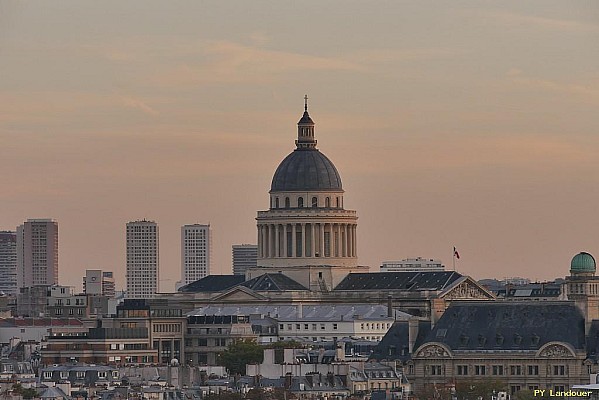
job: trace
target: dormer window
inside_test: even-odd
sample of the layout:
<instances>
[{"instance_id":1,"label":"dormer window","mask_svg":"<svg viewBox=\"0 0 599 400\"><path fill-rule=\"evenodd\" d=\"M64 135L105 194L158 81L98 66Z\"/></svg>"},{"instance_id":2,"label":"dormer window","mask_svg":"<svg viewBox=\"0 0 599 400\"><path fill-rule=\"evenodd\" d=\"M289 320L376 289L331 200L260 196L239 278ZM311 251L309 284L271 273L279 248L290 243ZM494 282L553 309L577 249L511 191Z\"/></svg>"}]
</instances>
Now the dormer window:
<instances>
[{"instance_id":1,"label":"dormer window","mask_svg":"<svg viewBox=\"0 0 599 400\"><path fill-rule=\"evenodd\" d=\"M314 208L318 207L318 198L316 197L312 197L312 202L311 206Z\"/></svg>"},{"instance_id":2,"label":"dormer window","mask_svg":"<svg viewBox=\"0 0 599 400\"><path fill-rule=\"evenodd\" d=\"M303 197L299 197L298 200L298 208L303 208L304 206L304 202Z\"/></svg>"}]
</instances>

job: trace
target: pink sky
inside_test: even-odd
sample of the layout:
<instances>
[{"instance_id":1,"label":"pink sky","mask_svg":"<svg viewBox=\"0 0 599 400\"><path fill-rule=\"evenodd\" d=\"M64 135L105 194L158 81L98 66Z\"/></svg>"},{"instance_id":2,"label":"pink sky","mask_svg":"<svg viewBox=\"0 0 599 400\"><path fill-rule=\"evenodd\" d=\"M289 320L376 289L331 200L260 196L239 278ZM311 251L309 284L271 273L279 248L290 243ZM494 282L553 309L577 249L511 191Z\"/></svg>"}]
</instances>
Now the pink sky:
<instances>
[{"instance_id":1,"label":"pink sky","mask_svg":"<svg viewBox=\"0 0 599 400\"><path fill-rule=\"evenodd\" d=\"M425 3L391 2L312 1L287 4L279 2L159 2L149 1L84 3L76 1L36 2L0 2L0 229L13 229L27 218L55 218L60 228L60 283L79 286L86 267L116 271L119 286L124 285L126 221L145 218L158 221L160 227L162 291L172 290L180 272L179 228L186 223L212 223L215 273L231 273L231 244L256 243L255 212L267 208L269 183L278 164L292 149L305 92L309 95L319 148L336 164L344 183L346 207L359 211L359 262L376 270L383 260L420 256L440 259L450 266L453 245L460 251L459 271L475 278L521 276L542 280L566 275L572 255L584 250L599 256L599 172L599 6L592 2L530 1Z\"/></svg>"}]
</instances>

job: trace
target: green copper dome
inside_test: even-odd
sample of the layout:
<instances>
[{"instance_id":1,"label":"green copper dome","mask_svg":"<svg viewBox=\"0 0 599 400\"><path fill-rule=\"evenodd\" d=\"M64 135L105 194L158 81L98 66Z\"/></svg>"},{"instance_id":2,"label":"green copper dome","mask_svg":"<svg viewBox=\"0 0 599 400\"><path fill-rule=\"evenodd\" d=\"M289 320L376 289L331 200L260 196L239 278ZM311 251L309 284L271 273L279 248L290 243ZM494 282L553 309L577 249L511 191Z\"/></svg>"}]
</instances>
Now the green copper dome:
<instances>
[{"instance_id":1,"label":"green copper dome","mask_svg":"<svg viewBox=\"0 0 599 400\"><path fill-rule=\"evenodd\" d=\"M570 273L595 273L596 269L596 264L595 260L592 255L586 252L581 252L573 257L571 264Z\"/></svg>"}]
</instances>

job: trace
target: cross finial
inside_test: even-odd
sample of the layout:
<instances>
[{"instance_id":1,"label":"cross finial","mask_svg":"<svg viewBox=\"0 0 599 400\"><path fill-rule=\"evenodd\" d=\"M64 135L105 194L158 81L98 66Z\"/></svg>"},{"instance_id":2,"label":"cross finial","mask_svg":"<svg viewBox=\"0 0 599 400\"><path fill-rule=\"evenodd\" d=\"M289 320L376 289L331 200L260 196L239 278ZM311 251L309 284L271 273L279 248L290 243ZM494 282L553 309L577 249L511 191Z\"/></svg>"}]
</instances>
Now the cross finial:
<instances>
[{"instance_id":1,"label":"cross finial","mask_svg":"<svg viewBox=\"0 0 599 400\"><path fill-rule=\"evenodd\" d=\"M305 110L307 113L308 109L308 96L306 95L304 96L305 104Z\"/></svg>"}]
</instances>

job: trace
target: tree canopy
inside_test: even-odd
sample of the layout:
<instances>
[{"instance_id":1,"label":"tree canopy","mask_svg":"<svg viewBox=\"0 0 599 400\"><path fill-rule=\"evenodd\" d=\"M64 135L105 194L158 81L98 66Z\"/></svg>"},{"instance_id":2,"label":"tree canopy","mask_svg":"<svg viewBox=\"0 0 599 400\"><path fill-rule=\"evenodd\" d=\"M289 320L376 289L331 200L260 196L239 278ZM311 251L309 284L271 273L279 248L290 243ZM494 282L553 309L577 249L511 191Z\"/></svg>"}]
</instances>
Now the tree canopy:
<instances>
[{"instance_id":1,"label":"tree canopy","mask_svg":"<svg viewBox=\"0 0 599 400\"><path fill-rule=\"evenodd\" d=\"M261 363L263 362L264 354L264 350L262 346L258 344L253 340L246 339L233 342L222 352L218 356L218 364L226 367L231 375L235 375L237 374L244 375L246 371L246 365L250 364Z\"/></svg>"}]
</instances>

